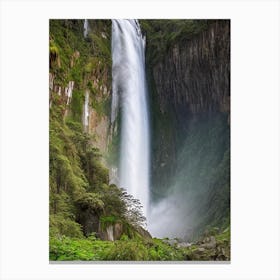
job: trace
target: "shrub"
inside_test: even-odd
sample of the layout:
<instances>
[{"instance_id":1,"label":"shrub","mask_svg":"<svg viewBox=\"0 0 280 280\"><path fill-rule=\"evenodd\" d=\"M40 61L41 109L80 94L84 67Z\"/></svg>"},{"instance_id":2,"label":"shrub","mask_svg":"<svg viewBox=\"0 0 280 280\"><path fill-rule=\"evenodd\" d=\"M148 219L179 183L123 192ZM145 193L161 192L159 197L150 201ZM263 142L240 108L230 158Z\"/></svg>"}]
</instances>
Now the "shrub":
<instances>
[{"instance_id":1,"label":"shrub","mask_svg":"<svg viewBox=\"0 0 280 280\"><path fill-rule=\"evenodd\" d=\"M110 250L106 252L107 253L103 255L104 260L110 260L129 261L143 261L148 260L148 252L146 247L141 242L132 240L134 241L116 241Z\"/></svg>"},{"instance_id":2,"label":"shrub","mask_svg":"<svg viewBox=\"0 0 280 280\"><path fill-rule=\"evenodd\" d=\"M98 212L102 211L104 208L104 203L101 199L101 197L99 194L95 193L84 193L80 195L75 201L81 208L90 208Z\"/></svg>"},{"instance_id":3,"label":"shrub","mask_svg":"<svg viewBox=\"0 0 280 280\"><path fill-rule=\"evenodd\" d=\"M63 236L63 235L71 237L76 237L80 238L83 236L81 228L81 225L72 220L68 218L63 217L60 213L56 215L50 215L50 224L49 222L50 230L50 236Z\"/></svg>"}]
</instances>

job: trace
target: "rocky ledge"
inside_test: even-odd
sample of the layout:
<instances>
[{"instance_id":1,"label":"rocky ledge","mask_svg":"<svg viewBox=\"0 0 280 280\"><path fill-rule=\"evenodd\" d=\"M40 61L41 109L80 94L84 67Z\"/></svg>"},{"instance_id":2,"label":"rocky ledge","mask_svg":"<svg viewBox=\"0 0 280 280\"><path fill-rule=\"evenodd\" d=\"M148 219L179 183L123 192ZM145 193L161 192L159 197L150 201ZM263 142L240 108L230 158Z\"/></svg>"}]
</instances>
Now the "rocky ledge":
<instances>
[{"instance_id":1,"label":"rocky ledge","mask_svg":"<svg viewBox=\"0 0 280 280\"><path fill-rule=\"evenodd\" d=\"M173 247L184 251L185 257L186 260L197 261L230 261L230 232L229 227L222 232L211 232L211 235L207 232L205 233L203 238L197 241L193 242L188 242L178 239L164 239L163 241Z\"/></svg>"}]
</instances>

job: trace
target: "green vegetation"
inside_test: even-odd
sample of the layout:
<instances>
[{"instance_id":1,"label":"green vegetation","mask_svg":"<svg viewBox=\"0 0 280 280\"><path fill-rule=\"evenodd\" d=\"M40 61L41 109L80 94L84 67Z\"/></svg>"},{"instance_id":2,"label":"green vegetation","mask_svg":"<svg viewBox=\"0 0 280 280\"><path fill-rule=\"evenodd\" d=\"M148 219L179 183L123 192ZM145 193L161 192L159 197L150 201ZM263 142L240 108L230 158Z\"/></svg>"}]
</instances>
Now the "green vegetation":
<instances>
[{"instance_id":1,"label":"green vegetation","mask_svg":"<svg viewBox=\"0 0 280 280\"><path fill-rule=\"evenodd\" d=\"M81 123L77 122L71 117L64 119L62 114L64 110L63 106L53 105L50 112L50 225L50 259L57 260L91 260L108 259L113 258L115 251L108 242L99 240L94 242L90 236L94 231L100 234L106 231L107 226L113 225L117 222L121 223L123 227L123 232L132 243L132 238L140 238L137 228L144 225L145 219L142 215L140 202L115 185L109 185L108 179L108 171L100 162L100 153L91 143L91 138L88 134L83 132ZM93 230L88 230L88 224L92 218L97 220L97 226ZM96 247L97 253L91 249ZM106 248L110 249L107 254ZM121 245L127 241L122 241ZM86 220L82 218L86 216Z\"/></svg>"},{"instance_id":2,"label":"green vegetation","mask_svg":"<svg viewBox=\"0 0 280 280\"><path fill-rule=\"evenodd\" d=\"M110 47L111 43L110 38L111 28L111 24L110 20L105 20L89 21L90 25L90 31L86 40L83 36L83 20L50 20L50 41L49 45L50 65L50 71L55 77L55 83L65 88L71 80L75 82L71 105L71 113L76 121L81 121L82 115L82 104L84 100L84 91L89 88L93 105L99 115L106 115L108 112L108 104L111 102L109 96L103 98L103 92L100 86L103 85L109 90L111 86L111 60ZM98 78L98 84L91 81Z\"/></svg>"},{"instance_id":3,"label":"green vegetation","mask_svg":"<svg viewBox=\"0 0 280 280\"><path fill-rule=\"evenodd\" d=\"M100 154L98 150L92 146L90 136L83 132L81 124L76 122L70 118L64 121L61 115L61 121L57 120L59 113L60 107L53 106L50 115L50 212L51 216L50 223L50 234L60 236L64 235L72 237L75 236L80 236L81 228L77 223L79 215L86 210L93 210L98 217L104 216L102 221L108 221L108 217L113 217L124 222L128 222L135 226L140 226L145 220L141 213L139 202L123 190L114 185L109 185L108 170L100 163Z\"/></svg>"},{"instance_id":4,"label":"green vegetation","mask_svg":"<svg viewBox=\"0 0 280 280\"><path fill-rule=\"evenodd\" d=\"M175 240L152 238L154 239L145 239L138 236L130 239L127 235L123 234L119 241L103 241L92 235L87 238L72 238L64 236L58 239L54 238L50 238L50 260L61 260L65 261L69 260L100 261L165 261L210 260L229 260L230 256L229 248L230 240L230 231L228 227L224 232L216 232L213 236L208 232L199 242L187 245L187 246ZM215 246L209 246L210 243L202 243L211 236L215 238Z\"/></svg>"},{"instance_id":5,"label":"green vegetation","mask_svg":"<svg viewBox=\"0 0 280 280\"><path fill-rule=\"evenodd\" d=\"M85 132L81 123L85 90L90 89L92 105L98 115L108 114L109 102L108 97L101 97L100 88L106 86L110 81L109 75L111 66L110 47L110 26L107 21L90 22L91 31L88 38L83 38L83 22L79 20L50 20L50 71L55 77L54 86L67 86L70 81L74 81L74 88L71 101L67 106L66 97L56 91L51 91L51 101L49 125L49 152L50 158L49 165L50 193L49 200L50 222L50 248L54 248L54 244L59 244L63 240L63 248L69 246L68 250L82 259L85 253L81 253L76 245L80 244L87 244L93 238L87 239L95 232L98 236L105 235L107 225L113 225L117 222L122 225L124 234L130 239L139 235L138 230L145 222L139 202L123 190L114 185L110 185L108 169L101 162L101 155L98 149L93 145L95 136ZM70 243L70 238L80 239Z\"/></svg>"},{"instance_id":6,"label":"green vegetation","mask_svg":"<svg viewBox=\"0 0 280 280\"><path fill-rule=\"evenodd\" d=\"M109 115L110 97L103 94L104 86L109 92L111 85L111 65L110 42L111 22L107 20L89 21L90 31L87 38L83 38L83 20L50 20L50 71L54 76L56 87L61 87L62 95L56 90L51 91L50 97L51 101L49 127L49 256L50 260L72 260L142 261L205 260L228 259L229 253L230 231L213 230L212 226L217 226L223 229L228 226L230 220L221 220L221 217L216 215L216 211L229 211L227 203L219 204L218 209L210 210L205 219L211 220L215 215L215 223L210 227L207 237L214 236L216 241L216 248L201 249L201 245L208 243L198 239L192 246L181 245L182 242L164 239L151 238L145 230L146 219L143 215L140 202L117 186L109 183L109 172L102 162L102 155L94 145L96 135L86 133L81 123L86 89L90 92L90 106L97 112L97 117ZM151 21L141 20L141 25L148 38L148 59L152 65L163 57L173 44L187 40L206 29L209 22L180 21ZM222 175L226 172L230 153L218 154L213 149L214 156L203 163L197 159L192 162L193 166L188 167L197 178L197 183L204 176L217 191L214 200L225 196L223 188L219 189L219 185L228 183L228 179ZM190 133L187 143L199 157L204 152L201 141L207 138L217 141L218 134L224 133L225 128L217 121L214 127L217 131L207 132L202 128L198 134ZM160 118L153 122L156 131L161 131L165 141L172 143L173 131L171 127L176 118L167 111L162 117L159 107L154 104L158 101L153 100L152 109ZM116 163L119 156L117 148L120 140L118 132L109 144L107 162ZM115 241L105 241L108 227L119 225L119 235ZM66 98L63 93L70 80L75 82L70 104L66 105ZM207 167L211 165L220 161L217 169L212 169L207 173ZM189 150L183 150L184 156L193 156ZM195 167L201 164L200 174L195 173ZM210 140L205 149L211 150L213 144ZM120 113L115 124L120 127ZM167 147L168 151L162 151L167 154L172 153L171 147ZM228 143L219 143L228 148ZM166 192L162 189L157 194ZM206 221L197 220L198 224ZM161 144L154 141L155 145Z\"/></svg>"},{"instance_id":7,"label":"green vegetation","mask_svg":"<svg viewBox=\"0 0 280 280\"><path fill-rule=\"evenodd\" d=\"M87 261L92 260L98 260L102 259L102 254L111 246L111 242L107 241L99 241L101 240L96 241L89 238L87 239L76 239L63 236L60 239L50 238L50 254L49 256L50 260L83 260Z\"/></svg>"},{"instance_id":8,"label":"green vegetation","mask_svg":"<svg viewBox=\"0 0 280 280\"><path fill-rule=\"evenodd\" d=\"M50 244L50 260L87 260L122 261L153 261L184 260L184 251L171 246L165 243L159 239L155 239L147 241L139 239L135 239L131 240L127 239L123 235L122 239L114 242L88 239L81 239L64 237L59 240L57 239L51 239Z\"/></svg>"}]
</instances>

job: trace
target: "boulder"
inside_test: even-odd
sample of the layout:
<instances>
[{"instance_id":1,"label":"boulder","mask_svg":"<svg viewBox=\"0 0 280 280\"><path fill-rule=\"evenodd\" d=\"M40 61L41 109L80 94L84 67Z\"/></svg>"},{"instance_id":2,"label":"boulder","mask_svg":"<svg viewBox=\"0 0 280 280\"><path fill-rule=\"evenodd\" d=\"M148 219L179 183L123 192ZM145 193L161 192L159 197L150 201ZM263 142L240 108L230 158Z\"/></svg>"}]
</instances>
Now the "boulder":
<instances>
[{"instance_id":1,"label":"boulder","mask_svg":"<svg viewBox=\"0 0 280 280\"><path fill-rule=\"evenodd\" d=\"M215 248L217 243L216 244L216 240L214 236L209 237L211 238L207 238L207 240L208 242L202 245L204 248L211 249Z\"/></svg>"}]
</instances>

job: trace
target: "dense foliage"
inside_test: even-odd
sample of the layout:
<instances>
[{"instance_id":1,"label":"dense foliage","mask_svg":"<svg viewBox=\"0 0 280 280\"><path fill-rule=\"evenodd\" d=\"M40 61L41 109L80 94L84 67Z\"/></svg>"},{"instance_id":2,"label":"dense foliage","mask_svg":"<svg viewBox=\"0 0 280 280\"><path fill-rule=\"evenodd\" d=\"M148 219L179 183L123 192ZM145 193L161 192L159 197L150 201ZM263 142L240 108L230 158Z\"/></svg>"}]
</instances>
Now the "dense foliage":
<instances>
[{"instance_id":1,"label":"dense foliage","mask_svg":"<svg viewBox=\"0 0 280 280\"><path fill-rule=\"evenodd\" d=\"M129 239L127 235L123 235L120 240L112 242L99 240L93 234L86 239L84 238L72 238L68 237L54 238L50 238L50 260L56 260L65 261L69 260L100 261L168 261L205 260L229 260L230 256L229 247L230 238L229 229L227 229L220 233L208 232L208 235L204 236L199 242L186 246L178 240L160 239L155 238L146 240L140 237ZM211 247L206 244L202 245L204 240L209 239L214 233L216 245Z\"/></svg>"}]
</instances>

